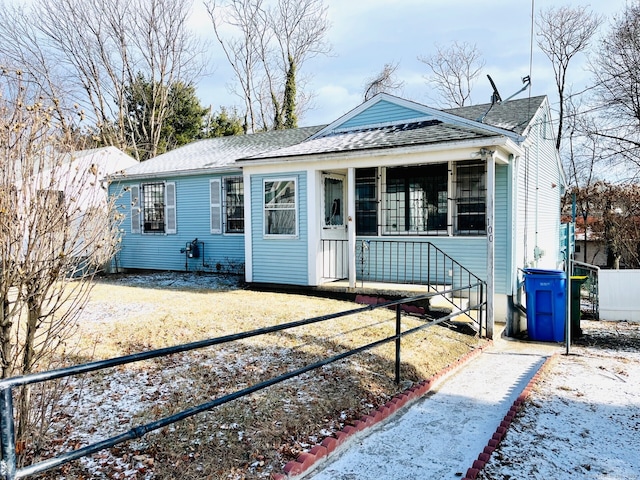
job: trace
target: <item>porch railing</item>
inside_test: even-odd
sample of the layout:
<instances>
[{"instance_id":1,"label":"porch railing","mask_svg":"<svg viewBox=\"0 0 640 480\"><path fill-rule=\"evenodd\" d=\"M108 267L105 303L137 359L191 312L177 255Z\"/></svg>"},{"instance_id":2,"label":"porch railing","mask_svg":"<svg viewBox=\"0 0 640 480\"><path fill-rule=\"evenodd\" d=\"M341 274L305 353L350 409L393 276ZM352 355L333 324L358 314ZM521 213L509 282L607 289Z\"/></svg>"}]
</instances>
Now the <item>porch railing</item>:
<instances>
[{"instance_id":1,"label":"porch railing","mask_svg":"<svg viewBox=\"0 0 640 480\"><path fill-rule=\"evenodd\" d=\"M361 282L371 282L422 285L428 287L429 291L442 293L437 299L455 310L464 311L466 317L479 325L482 321L483 307L486 303L486 282L465 267L431 242L368 239L356 241L356 281ZM345 279L348 274L348 240L323 240L322 246L323 278L328 279ZM475 308L467 310L471 304Z\"/></svg>"}]
</instances>

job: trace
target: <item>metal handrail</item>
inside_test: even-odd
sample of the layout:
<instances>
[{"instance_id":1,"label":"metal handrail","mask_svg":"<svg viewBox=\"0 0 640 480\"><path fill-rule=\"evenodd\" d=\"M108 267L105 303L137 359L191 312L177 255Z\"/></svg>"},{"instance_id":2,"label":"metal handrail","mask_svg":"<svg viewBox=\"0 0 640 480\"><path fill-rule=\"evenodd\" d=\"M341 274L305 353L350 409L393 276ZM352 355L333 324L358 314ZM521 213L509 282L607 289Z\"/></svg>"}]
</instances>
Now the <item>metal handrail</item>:
<instances>
[{"instance_id":1,"label":"metal handrail","mask_svg":"<svg viewBox=\"0 0 640 480\"><path fill-rule=\"evenodd\" d=\"M182 420L315 369L390 342L396 342L395 383L400 384L400 339L405 336L444 322L459 314L459 311L410 329L403 332L401 328L401 305L423 301L435 295L454 292L455 288L447 292L431 293L358 308L326 315L214 338L175 346L162 348L95 362L0 380L0 443L2 451L2 459L0 463L0 474L6 480L12 480L25 477L46 471L82 457L144 435L149 432ZM262 382L149 423L137 426L124 433L19 469L17 465L12 390L16 387L34 384L105 369L140 361L198 349L321 322L377 309L395 307L396 327L394 335L344 352L266 380ZM477 308L482 310L486 303L481 297L482 303L467 308ZM482 289L482 284L477 284L478 288Z\"/></svg>"}]
</instances>

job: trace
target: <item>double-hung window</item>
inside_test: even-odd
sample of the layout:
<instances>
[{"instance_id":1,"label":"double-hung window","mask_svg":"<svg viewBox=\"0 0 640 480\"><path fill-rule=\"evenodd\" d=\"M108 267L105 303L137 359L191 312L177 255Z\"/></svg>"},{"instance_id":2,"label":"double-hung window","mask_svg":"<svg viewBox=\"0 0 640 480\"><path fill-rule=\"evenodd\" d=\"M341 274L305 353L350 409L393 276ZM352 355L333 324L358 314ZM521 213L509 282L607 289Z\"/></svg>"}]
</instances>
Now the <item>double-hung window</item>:
<instances>
[{"instance_id":1,"label":"double-hung window","mask_svg":"<svg viewBox=\"0 0 640 480\"><path fill-rule=\"evenodd\" d=\"M264 234L267 236L287 236L291 237L297 235L297 203L296 180L292 178L287 179L265 180L263 184L264 200Z\"/></svg>"},{"instance_id":2,"label":"double-hung window","mask_svg":"<svg viewBox=\"0 0 640 480\"><path fill-rule=\"evenodd\" d=\"M386 180L384 196L384 233L391 234L442 234L447 232L448 190L448 164L435 164L431 165L386 168Z\"/></svg>"},{"instance_id":3,"label":"double-hung window","mask_svg":"<svg viewBox=\"0 0 640 480\"><path fill-rule=\"evenodd\" d=\"M176 194L175 183L171 182L155 182L153 183L145 183L131 187L131 227L132 233L145 233L172 234L176 233Z\"/></svg>"}]
</instances>

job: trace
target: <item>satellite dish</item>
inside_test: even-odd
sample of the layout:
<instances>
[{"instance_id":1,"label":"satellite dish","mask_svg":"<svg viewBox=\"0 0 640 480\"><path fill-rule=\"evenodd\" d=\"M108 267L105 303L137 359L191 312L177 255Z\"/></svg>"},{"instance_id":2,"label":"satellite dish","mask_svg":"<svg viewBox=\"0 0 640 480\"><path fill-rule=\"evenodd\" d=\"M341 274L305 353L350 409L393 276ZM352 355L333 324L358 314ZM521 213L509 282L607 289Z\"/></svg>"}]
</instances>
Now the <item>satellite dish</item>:
<instances>
[{"instance_id":1,"label":"satellite dish","mask_svg":"<svg viewBox=\"0 0 640 480\"><path fill-rule=\"evenodd\" d=\"M491 96L491 103L493 104L502 102L502 99L498 90L494 82L491 77L487 73L487 77L492 87L493 91L492 95Z\"/></svg>"}]
</instances>

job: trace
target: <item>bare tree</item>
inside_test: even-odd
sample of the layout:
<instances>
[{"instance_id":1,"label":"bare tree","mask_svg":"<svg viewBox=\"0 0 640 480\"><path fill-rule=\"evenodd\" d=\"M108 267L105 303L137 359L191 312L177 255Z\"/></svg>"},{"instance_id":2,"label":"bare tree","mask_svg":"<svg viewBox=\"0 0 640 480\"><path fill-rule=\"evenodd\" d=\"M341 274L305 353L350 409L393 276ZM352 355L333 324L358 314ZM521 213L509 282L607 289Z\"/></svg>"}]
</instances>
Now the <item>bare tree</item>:
<instances>
[{"instance_id":1,"label":"bare tree","mask_svg":"<svg viewBox=\"0 0 640 480\"><path fill-rule=\"evenodd\" d=\"M325 38L329 27L326 8L321 0L223 0L219 2L211 0L206 3L213 24L216 37L233 69L240 88L237 94L244 99L247 130L289 128L297 126L297 117L302 114L308 93L304 91L305 80L299 76L303 66L308 59L320 54L327 54L331 49ZM235 32L235 36L222 31L224 25L232 27Z\"/></svg>"},{"instance_id":2,"label":"bare tree","mask_svg":"<svg viewBox=\"0 0 640 480\"><path fill-rule=\"evenodd\" d=\"M3 162L0 182L0 363L3 378L49 369L64 362L64 353L82 307L87 300L93 277L113 255L118 243L118 217L100 182L103 174L95 164L77 161L69 148L70 132L61 129L55 118L56 106L45 102L40 92L23 72L4 71L0 76L3 95L0 99L0 153ZM23 387L17 398L17 434L19 444L38 442L34 436L34 422L44 420L40 414L47 408L31 409L31 388ZM38 396L40 403L51 399L49 390ZM66 125L74 124L73 120L67 119Z\"/></svg>"},{"instance_id":3,"label":"bare tree","mask_svg":"<svg viewBox=\"0 0 640 480\"><path fill-rule=\"evenodd\" d=\"M460 43L456 41L448 46L442 46L436 45L436 53L428 56L419 56L418 60L427 65L432 73L424 76L428 84L433 86L435 90L439 95L440 103L447 107L459 107L467 105L471 100L471 93L474 82L480 74L485 63L479 50L476 45L465 42Z\"/></svg>"},{"instance_id":4,"label":"bare tree","mask_svg":"<svg viewBox=\"0 0 640 480\"><path fill-rule=\"evenodd\" d=\"M565 92L570 61L578 54L585 51L589 46L591 40L602 23L602 17L595 14L585 7L560 6L541 10L536 18L537 34L537 44L549 59L553 67L559 100L558 126L556 136L556 148L560 149L563 131L565 104Z\"/></svg>"},{"instance_id":5,"label":"bare tree","mask_svg":"<svg viewBox=\"0 0 640 480\"><path fill-rule=\"evenodd\" d=\"M22 7L8 7L0 12L0 54L12 67L21 69L30 74L41 86L46 97L61 103L57 120L64 120L66 111L75 103L97 127L95 133L100 144L112 145L131 151L136 158L141 158L138 145L126 134L125 123L135 120L128 116L125 107L125 90L134 83L139 73L159 88L148 97L153 101L148 110L153 118L146 133L150 150L146 156L154 156L167 112L167 86L177 81L189 84L200 71L201 65L198 59L202 48L188 28L187 21L191 11L192 0L176 2L172 0L96 0L88 3L83 0L42 0L34 3L29 9Z\"/></svg>"},{"instance_id":6,"label":"bare tree","mask_svg":"<svg viewBox=\"0 0 640 480\"><path fill-rule=\"evenodd\" d=\"M394 93L401 89L404 85L404 82L397 79L396 72L399 66L399 63L386 63L380 72L367 80L364 90L364 101L368 100L377 94L382 92L389 93Z\"/></svg>"},{"instance_id":7,"label":"bare tree","mask_svg":"<svg viewBox=\"0 0 640 480\"><path fill-rule=\"evenodd\" d=\"M595 101L602 119L599 129L595 132L607 142L607 154L612 157L617 157L635 166L636 171L640 164L640 71L638 67L640 63L640 3L634 2L627 5L626 9L614 19L610 30L602 40L596 54L591 60L591 67L595 80Z\"/></svg>"}]
</instances>

